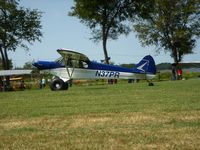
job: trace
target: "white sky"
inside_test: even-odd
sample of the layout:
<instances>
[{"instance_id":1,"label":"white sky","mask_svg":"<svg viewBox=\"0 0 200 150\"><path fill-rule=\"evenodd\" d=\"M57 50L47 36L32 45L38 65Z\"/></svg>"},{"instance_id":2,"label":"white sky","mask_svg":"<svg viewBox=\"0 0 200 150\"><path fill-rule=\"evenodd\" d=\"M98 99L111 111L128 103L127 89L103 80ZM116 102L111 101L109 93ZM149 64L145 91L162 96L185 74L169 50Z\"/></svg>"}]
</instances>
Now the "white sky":
<instances>
[{"instance_id":1,"label":"white sky","mask_svg":"<svg viewBox=\"0 0 200 150\"><path fill-rule=\"evenodd\" d=\"M14 67L18 67L23 66L25 62L31 61L44 60L54 60L61 56L55 51L60 48L66 48L75 50L79 52L83 53L88 56L90 60L94 60L99 61L102 59L104 59L103 50L101 43L96 44L89 40L90 36L90 30L80 22L77 18L68 16L68 13L73 4L73 0L21 0L19 5L33 9L37 9L43 12L42 22L43 30L42 28L43 35L41 43L37 42L29 46L31 51L27 52L19 47L15 52L9 52L9 55L13 62ZM151 55L154 57L156 64L163 62L173 62L173 59L169 55L169 53L164 53L156 54L154 47L142 47L138 40L133 32L126 37L121 35L118 40L112 41L113 40L108 41L107 47L109 56L111 57L111 61L116 64L129 63L137 63L146 55ZM197 46L194 50L194 54L185 56L183 61L200 61L200 40L198 40Z\"/></svg>"}]
</instances>

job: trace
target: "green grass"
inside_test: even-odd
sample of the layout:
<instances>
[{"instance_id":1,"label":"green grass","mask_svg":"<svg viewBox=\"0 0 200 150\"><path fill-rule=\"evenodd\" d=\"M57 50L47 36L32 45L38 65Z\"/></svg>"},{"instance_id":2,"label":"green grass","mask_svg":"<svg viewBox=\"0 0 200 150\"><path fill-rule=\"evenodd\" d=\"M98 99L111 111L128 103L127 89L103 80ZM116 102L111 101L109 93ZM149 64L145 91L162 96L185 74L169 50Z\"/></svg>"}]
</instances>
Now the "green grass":
<instances>
[{"instance_id":1,"label":"green grass","mask_svg":"<svg viewBox=\"0 0 200 150\"><path fill-rule=\"evenodd\" d=\"M106 85L82 86L75 86L66 91L53 92L48 89L38 90L30 90L15 92L10 92L0 93L0 149L83 149L103 149L107 150L112 149L128 149L198 149L200 145L200 79L193 80L158 82L152 87L147 86L147 83L128 84Z\"/></svg>"}]
</instances>

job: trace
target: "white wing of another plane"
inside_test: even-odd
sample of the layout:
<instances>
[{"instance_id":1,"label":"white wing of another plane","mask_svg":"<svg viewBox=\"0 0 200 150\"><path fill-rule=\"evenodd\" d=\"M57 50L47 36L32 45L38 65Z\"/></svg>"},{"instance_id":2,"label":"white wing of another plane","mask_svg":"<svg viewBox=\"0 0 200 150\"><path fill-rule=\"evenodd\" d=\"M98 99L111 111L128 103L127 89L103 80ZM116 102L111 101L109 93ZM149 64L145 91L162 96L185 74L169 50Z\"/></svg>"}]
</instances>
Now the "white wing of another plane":
<instances>
[{"instance_id":1,"label":"white wing of another plane","mask_svg":"<svg viewBox=\"0 0 200 150\"><path fill-rule=\"evenodd\" d=\"M31 74L32 70L0 70L0 76L8 76L19 75L23 75L27 74L27 75Z\"/></svg>"}]
</instances>

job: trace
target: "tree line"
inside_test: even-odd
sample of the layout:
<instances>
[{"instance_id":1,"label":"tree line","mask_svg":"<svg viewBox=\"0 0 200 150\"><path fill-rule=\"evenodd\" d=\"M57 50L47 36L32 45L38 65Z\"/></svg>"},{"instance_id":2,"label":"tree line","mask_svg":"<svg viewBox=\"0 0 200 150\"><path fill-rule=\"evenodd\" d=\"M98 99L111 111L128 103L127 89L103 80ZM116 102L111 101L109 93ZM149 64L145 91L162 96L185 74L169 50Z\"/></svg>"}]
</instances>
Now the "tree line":
<instances>
[{"instance_id":1,"label":"tree line","mask_svg":"<svg viewBox=\"0 0 200 150\"><path fill-rule=\"evenodd\" d=\"M143 46L147 46L151 45L155 46L157 52L161 51L170 52L171 57L174 59L174 63L178 63L182 60L184 55L192 53L197 40L200 36L200 0L123 0L74 0L74 5L68 15L74 17L76 17L91 30L91 39L95 42L102 42L102 47L106 63L109 64L109 59L107 47L107 43L109 39L116 40L119 36L123 34L127 35L131 32L136 32L138 38ZM15 51L17 47L21 47L28 51L27 43L32 44L36 41L41 41L42 34L41 30L42 30L41 22L42 12L36 9L25 8L20 6L20 0L0 0L0 56L3 70L7 70L11 67L8 55L8 51ZM7 79L8 83L9 79Z\"/></svg>"}]
</instances>

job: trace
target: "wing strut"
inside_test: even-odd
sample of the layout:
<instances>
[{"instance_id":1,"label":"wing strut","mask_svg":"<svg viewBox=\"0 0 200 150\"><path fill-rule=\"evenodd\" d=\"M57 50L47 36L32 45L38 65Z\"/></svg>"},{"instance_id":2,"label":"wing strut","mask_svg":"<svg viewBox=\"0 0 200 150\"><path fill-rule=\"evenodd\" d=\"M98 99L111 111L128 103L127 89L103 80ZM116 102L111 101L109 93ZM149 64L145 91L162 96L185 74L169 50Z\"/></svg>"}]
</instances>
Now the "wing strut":
<instances>
[{"instance_id":1,"label":"wing strut","mask_svg":"<svg viewBox=\"0 0 200 150\"><path fill-rule=\"evenodd\" d=\"M65 65L69 78L70 81L72 78L72 74L73 76L75 66L73 62L72 64L72 60L73 59L69 58L64 57L65 61ZM70 69L68 68L71 68L72 67L71 73L70 74Z\"/></svg>"},{"instance_id":2,"label":"wing strut","mask_svg":"<svg viewBox=\"0 0 200 150\"><path fill-rule=\"evenodd\" d=\"M58 49L57 51L64 59L65 65L70 82L72 79L72 75L73 77L74 70L77 65L76 63L78 63L75 61L85 61L85 62L89 61L88 57L83 54L73 51L66 49Z\"/></svg>"}]
</instances>

